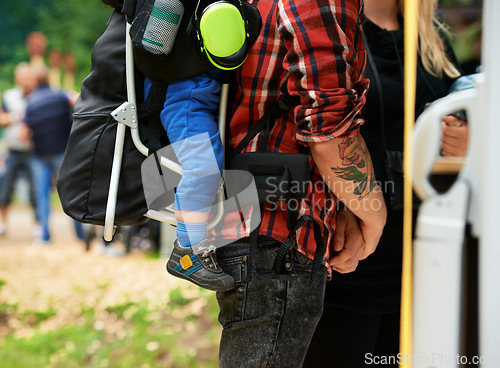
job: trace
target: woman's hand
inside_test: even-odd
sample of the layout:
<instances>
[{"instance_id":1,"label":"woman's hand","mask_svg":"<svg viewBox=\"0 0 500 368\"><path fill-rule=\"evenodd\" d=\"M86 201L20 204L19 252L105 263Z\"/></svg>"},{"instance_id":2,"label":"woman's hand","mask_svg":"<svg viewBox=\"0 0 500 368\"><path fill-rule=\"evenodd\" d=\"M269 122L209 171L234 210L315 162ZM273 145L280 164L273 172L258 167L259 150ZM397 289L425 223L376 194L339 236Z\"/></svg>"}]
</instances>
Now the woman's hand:
<instances>
[{"instance_id":1,"label":"woman's hand","mask_svg":"<svg viewBox=\"0 0 500 368\"><path fill-rule=\"evenodd\" d=\"M441 125L442 130L441 147L442 155L449 157L464 157L466 154L468 146L469 129L467 123L451 115L449 116L445 116Z\"/></svg>"},{"instance_id":2,"label":"woman's hand","mask_svg":"<svg viewBox=\"0 0 500 368\"><path fill-rule=\"evenodd\" d=\"M330 258L329 263L331 265L332 269L340 273L348 273L354 271L357 267L359 261L363 255L365 244L360 226L359 225L358 219L348 208L343 208L337 211L336 220L336 228L334 233L333 242L334 251L339 252L336 256Z\"/></svg>"}]
</instances>

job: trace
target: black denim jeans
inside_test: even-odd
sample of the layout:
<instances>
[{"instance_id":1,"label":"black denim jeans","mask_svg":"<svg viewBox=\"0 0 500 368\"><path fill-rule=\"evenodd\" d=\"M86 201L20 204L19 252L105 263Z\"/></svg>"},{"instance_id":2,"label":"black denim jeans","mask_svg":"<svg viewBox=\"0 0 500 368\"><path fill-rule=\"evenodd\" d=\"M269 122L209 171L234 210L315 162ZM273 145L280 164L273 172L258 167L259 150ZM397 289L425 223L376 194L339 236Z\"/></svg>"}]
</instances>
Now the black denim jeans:
<instances>
[{"instance_id":1,"label":"black denim jeans","mask_svg":"<svg viewBox=\"0 0 500 368\"><path fill-rule=\"evenodd\" d=\"M219 368L255 368L259 367L288 368L301 367L316 326L322 313L327 270L322 266L311 281L311 273L312 261L295 250L289 252L285 260L286 270L290 277L280 279L272 269L274 260L281 243L268 237L259 237L254 259L250 259L250 246L249 237L218 249L218 260L221 267L235 278L237 285L235 289L225 292L218 292L217 297L220 308L219 321L223 327L220 347Z\"/></svg>"}]
</instances>

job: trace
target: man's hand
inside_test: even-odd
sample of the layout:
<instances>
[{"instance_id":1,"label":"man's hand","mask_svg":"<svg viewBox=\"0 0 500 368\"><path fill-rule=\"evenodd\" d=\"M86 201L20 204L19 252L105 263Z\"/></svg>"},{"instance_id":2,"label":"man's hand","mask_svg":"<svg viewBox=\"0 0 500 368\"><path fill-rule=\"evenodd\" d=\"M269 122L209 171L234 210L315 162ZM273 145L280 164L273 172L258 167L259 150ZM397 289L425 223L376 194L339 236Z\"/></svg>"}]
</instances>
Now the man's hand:
<instances>
[{"instance_id":1,"label":"man's hand","mask_svg":"<svg viewBox=\"0 0 500 368\"><path fill-rule=\"evenodd\" d=\"M329 263L332 269L340 273L348 273L354 271L357 267L359 261L363 255L364 247L365 246L363 237L357 217L347 208L342 208L337 212L336 219L336 227L333 239L333 247L335 252L341 252L337 255L330 258Z\"/></svg>"},{"instance_id":2,"label":"man's hand","mask_svg":"<svg viewBox=\"0 0 500 368\"><path fill-rule=\"evenodd\" d=\"M454 157L463 157L466 155L468 144L469 129L467 123L452 116L445 116L441 125L442 130L441 149L443 156Z\"/></svg>"}]
</instances>

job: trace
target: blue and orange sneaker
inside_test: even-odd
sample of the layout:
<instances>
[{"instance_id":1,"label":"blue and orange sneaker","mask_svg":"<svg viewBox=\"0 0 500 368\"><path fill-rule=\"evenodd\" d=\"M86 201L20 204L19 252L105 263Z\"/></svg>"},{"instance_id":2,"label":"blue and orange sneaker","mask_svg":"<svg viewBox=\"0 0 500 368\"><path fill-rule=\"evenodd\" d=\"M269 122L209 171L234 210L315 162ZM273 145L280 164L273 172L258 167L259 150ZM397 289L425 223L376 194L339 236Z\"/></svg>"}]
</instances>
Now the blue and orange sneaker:
<instances>
[{"instance_id":1,"label":"blue and orange sneaker","mask_svg":"<svg viewBox=\"0 0 500 368\"><path fill-rule=\"evenodd\" d=\"M226 291L234 288L235 283L233 277L223 271L218 264L216 260L216 250L215 246L205 239L200 243L190 247L181 247L177 239L174 241L174 248L166 266L168 272L172 275L189 281L205 289L216 291Z\"/></svg>"}]
</instances>

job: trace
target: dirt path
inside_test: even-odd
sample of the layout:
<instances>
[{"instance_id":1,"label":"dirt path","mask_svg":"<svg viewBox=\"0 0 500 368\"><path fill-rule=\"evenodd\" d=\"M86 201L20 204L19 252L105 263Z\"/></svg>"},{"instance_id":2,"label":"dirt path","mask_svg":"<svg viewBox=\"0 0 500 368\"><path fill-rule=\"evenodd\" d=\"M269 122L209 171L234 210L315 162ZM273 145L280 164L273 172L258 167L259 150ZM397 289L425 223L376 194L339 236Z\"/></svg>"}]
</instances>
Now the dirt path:
<instances>
[{"instance_id":1,"label":"dirt path","mask_svg":"<svg viewBox=\"0 0 500 368\"><path fill-rule=\"evenodd\" d=\"M141 302L146 301L153 306L165 302L170 289L181 283L186 292L194 291L195 287L190 284L172 277L165 272L165 260L150 259L143 253L136 251L126 256L114 258L96 254L92 251L85 252L83 243L75 238L72 220L60 211L54 211L51 219L53 243L49 245L34 244L31 226L31 213L28 208L18 207L12 209L9 218L8 233L0 237L0 286L0 302L18 306L18 311L43 310L50 306L58 307L57 318L51 318L49 328L55 328L79 317L82 306L92 306L96 311L103 310L108 306L128 302ZM17 330L13 325L9 330L15 329L17 335L23 335L23 331ZM0 330L0 335L7 332Z\"/></svg>"}]
</instances>

